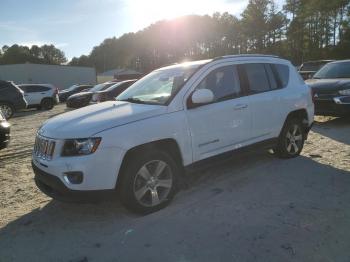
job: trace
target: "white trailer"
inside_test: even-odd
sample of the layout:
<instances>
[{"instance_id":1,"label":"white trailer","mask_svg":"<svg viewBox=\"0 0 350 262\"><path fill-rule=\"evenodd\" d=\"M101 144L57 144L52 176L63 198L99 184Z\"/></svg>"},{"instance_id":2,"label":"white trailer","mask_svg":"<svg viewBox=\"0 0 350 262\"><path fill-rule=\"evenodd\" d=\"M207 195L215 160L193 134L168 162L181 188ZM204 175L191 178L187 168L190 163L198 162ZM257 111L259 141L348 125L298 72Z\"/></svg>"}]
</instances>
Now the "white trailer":
<instances>
[{"instance_id":1,"label":"white trailer","mask_svg":"<svg viewBox=\"0 0 350 262\"><path fill-rule=\"evenodd\" d=\"M27 63L24 64L0 65L0 80L14 81L17 84L52 84L61 90L69 87L75 84L96 84L96 72L95 68L89 67L68 66L64 65L57 65L35 64Z\"/></svg>"}]
</instances>

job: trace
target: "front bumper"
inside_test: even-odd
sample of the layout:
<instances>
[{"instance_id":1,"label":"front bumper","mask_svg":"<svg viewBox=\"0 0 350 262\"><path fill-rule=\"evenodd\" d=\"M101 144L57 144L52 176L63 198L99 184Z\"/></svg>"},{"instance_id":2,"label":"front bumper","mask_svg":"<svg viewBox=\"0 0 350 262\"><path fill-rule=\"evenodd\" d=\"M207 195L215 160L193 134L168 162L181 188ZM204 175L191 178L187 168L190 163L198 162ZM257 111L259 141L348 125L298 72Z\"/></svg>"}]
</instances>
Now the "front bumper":
<instances>
[{"instance_id":1,"label":"front bumper","mask_svg":"<svg viewBox=\"0 0 350 262\"><path fill-rule=\"evenodd\" d=\"M315 99L315 114L318 115L334 116L338 117L343 116L350 116L350 97L330 97L332 98L324 99Z\"/></svg>"},{"instance_id":2,"label":"front bumper","mask_svg":"<svg viewBox=\"0 0 350 262\"><path fill-rule=\"evenodd\" d=\"M90 190L86 191L76 190L69 189L59 178L44 171L40 169L32 162L32 167L35 174L34 180L37 186L43 193L52 198L57 200L64 201L77 201L81 202L95 200L100 200L109 198L114 196L116 192L115 190Z\"/></svg>"},{"instance_id":3,"label":"front bumper","mask_svg":"<svg viewBox=\"0 0 350 262\"><path fill-rule=\"evenodd\" d=\"M88 155L82 156L62 157L61 154L64 141L62 140L54 140L56 143L54 152L50 161L43 156L33 153L32 157L34 166L41 170L58 178L65 186L71 190L83 191L90 190L99 190L114 189L116 185L119 170L125 151L119 148L110 146L104 147L103 140L95 153ZM74 172L79 172L83 174L83 178L81 182L77 183L73 183L68 179L67 174Z\"/></svg>"}]
</instances>

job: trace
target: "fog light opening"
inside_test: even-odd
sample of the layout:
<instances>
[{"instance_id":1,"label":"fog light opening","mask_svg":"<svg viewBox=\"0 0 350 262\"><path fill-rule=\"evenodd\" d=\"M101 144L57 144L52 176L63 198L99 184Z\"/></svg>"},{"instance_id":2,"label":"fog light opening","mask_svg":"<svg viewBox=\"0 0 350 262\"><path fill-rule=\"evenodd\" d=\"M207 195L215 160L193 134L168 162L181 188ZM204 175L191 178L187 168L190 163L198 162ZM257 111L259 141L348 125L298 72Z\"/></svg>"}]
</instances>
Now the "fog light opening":
<instances>
[{"instance_id":1,"label":"fog light opening","mask_svg":"<svg viewBox=\"0 0 350 262\"><path fill-rule=\"evenodd\" d=\"M73 184L81 184L83 181L83 173L81 172L77 172L77 171L75 172L68 172L64 173L64 178L66 182Z\"/></svg>"}]
</instances>

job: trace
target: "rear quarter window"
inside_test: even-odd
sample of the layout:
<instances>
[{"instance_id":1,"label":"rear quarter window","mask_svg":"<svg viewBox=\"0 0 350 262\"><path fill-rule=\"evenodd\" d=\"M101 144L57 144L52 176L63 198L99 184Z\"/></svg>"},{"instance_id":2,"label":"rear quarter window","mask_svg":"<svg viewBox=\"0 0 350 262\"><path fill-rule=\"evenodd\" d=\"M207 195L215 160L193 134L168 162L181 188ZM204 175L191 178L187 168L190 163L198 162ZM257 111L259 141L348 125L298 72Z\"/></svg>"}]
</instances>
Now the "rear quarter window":
<instances>
[{"instance_id":1,"label":"rear quarter window","mask_svg":"<svg viewBox=\"0 0 350 262\"><path fill-rule=\"evenodd\" d=\"M279 83L279 88L283 88L287 86L289 82L289 78L290 72L289 66L281 64L273 64L273 67L277 78Z\"/></svg>"}]
</instances>

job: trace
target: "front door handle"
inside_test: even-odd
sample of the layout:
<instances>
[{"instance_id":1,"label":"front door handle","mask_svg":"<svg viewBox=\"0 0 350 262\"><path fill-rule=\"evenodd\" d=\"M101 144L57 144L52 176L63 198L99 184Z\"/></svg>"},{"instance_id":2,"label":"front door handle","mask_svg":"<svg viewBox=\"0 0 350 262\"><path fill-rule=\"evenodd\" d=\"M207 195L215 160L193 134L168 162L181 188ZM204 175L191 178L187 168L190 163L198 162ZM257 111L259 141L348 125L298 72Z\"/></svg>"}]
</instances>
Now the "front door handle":
<instances>
[{"instance_id":1,"label":"front door handle","mask_svg":"<svg viewBox=\"0 0 350 262\"><path fill-rule=\"evenodd\" d=\"M246 104L239 104L235 106L234 109L235 110L241 110L246 108L249 106Z\"/></svg>"}]
</instances>

